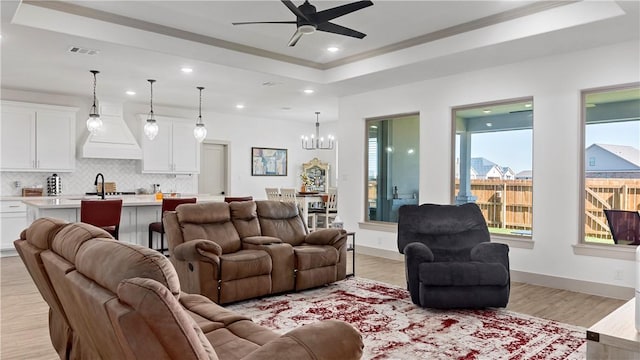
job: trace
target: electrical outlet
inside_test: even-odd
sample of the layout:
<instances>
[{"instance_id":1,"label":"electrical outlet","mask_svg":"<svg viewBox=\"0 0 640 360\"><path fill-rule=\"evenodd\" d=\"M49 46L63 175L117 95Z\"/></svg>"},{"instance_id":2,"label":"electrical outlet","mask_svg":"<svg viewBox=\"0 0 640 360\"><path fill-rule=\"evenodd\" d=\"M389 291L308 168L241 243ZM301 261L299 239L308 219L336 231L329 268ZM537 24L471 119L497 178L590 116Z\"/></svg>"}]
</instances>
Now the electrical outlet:
<instances>
[{"instance_id":1,"label":"electrical outlet","mask_svg":"<svg viewBox=\"0 0 640 360\"><path fill-rule=\"evenodd\" d=\"M624 276L623 270L619 269L616 269L614 275L614 280L623 280L623 274Z\"/></svg>"}]
</instances>

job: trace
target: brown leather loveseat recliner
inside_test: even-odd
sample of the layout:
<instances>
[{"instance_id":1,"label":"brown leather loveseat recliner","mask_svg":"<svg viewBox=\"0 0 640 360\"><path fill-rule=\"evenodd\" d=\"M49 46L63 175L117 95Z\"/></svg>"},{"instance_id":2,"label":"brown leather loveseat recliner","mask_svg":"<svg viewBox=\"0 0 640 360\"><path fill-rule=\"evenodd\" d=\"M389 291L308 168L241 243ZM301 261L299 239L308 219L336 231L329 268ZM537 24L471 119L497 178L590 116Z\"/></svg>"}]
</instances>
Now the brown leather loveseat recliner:
<instances>
[{"instance_id":1,"label":"brown leather loveseat recliner","mask_svg":"<svg viewBox=\"0 0 640 360\"><path fill-rule=\"evenodd\" d=\"M339 229L325 229L309 233L296 204L276 201L245 201L228 203L205 203L180 205L174 212L166 212L164 216L165 231L168 239L170 258L176 269L182 285L186 292L203 294L216 302L222 304L281 292L311 288L337 281L346 278L346 231Z\"/></svg>"},{"instance_id":2,"label":"brown leather loveseat recliner","mask_svg":"<svg viewBox=\"0 0 640 360\"><path fill-rule=\"evenodd\" d=\"M361 357L363 344L360 334L350 325L342 321L328 320L300 327L282 335L255 324L250 319L225 309L200 295L181 292L177 274L172 265L162 254L148 248L116 241L105 231L84 223L65 224L53 219L37 219L14 243L40 291L50 305L57 304L50 318L51 339L61 359L325 359L357 359ZM59 326L61 318L66 319L65 326Z\"/></svg>"}]
</instances>

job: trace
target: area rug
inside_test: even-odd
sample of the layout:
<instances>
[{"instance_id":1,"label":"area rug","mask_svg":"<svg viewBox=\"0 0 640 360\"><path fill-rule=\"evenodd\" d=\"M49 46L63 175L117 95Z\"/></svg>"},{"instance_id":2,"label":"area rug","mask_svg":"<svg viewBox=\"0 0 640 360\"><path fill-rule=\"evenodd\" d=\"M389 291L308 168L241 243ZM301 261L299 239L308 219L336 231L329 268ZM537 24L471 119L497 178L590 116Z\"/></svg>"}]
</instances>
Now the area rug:
<instances>
[{"instance_id":1,"label":"area rug","mask_svg":"<svg viewBox=\"0 0 640 360\"><path fill-rule=\"evenodd\" d=\"M350 323L362 332L365 345L363 359L543 359L547 360L564 359L584 359L586 352L585 329L579 327L503 310L457 310L451 311L424 309L412 304L407 290L387 284L359 278L352 278L320 288L233 304L227 307L250 317L257 323L282 333L302 325L326 319L339 319Z\"/></svg>"}]
</instances>

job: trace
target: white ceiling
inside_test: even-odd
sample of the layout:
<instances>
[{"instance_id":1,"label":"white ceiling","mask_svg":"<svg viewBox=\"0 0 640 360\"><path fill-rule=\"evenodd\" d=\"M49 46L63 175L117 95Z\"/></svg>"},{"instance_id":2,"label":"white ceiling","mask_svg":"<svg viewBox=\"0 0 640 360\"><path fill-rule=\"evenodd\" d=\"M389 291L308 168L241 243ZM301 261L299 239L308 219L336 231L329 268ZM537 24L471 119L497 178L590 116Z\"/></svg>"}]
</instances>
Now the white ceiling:
<instances>
[{"instance_id":1,"label":"white ceiling","mask_svg":"<svg viewBox=\"0 0 640 360\"><path fill-rule=\"evenodd\" d=\"M225 113L240 112L252 116L314 122L316 110L321 112L321 121L337 120L338 115L338 97L391 86L558 53L640 39L639 1L540 2L534 1L374 1L374 5L332 21L368 34L363 40L319 32L304 36L294 48L286 46L296 27L290 24L232 26L230 22L295 20L295 16L279 1L60 1L50 2L1 0L1 78L2 88L37 91L90 98L92 89L91 69L98 69L98 97L148 104L149 91L147 79L154 78L154 104L197 109L198 97L196 86L204 86L203 109ZM77 55L67 51L72 45L98 50L98 55ZM312 1L320 11L349 1ZM326 51L327 46L338 46L341 50L333 55ZM190 66L195 70L190 75L180 72L182 66ZM131 98L123 93L132 89L138 94ZM301 91L307 87L316 92L309 96ZM234 107L238 102L246 105L241 111Z\"/></svg>"}]
</instances>

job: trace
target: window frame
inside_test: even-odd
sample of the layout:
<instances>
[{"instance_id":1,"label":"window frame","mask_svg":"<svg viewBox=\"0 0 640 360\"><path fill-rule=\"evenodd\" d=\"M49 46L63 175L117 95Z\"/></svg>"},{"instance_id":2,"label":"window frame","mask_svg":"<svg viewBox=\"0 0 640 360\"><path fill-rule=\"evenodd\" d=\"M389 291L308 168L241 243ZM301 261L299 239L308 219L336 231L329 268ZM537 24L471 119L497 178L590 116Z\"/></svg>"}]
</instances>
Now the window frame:
<instances>
[{"instance_id":1,"label":"window frame","mask_svg":"<svg viewBox=\"0 0 640 360\"><path fill-rule=\"evenodd\" d=\"M413 116L418 117L418 127L420 127L420 112L416 111L411 112L401 113L381 116L369 117L364 119L364 149L363 153L364 157L364 180L363 191L364 195L363 206L364 210L362 214L363 220L360 225L363 228L382 231L390 231L395 232L397 229L397 222L374 220L369 220L369 198L368 194L369 178L369 123L371 122L387 120L393 120L397 118L403 118ZM418 167L418 184L420 184L420 167ZM417 144L420 145L420 137ZM418 157L420 152L418 151Z\"/></svg>"},{"instance_id":2,"label":"window frame","mask_svg":"<svg viewBox=\"0 0 640 360\"><path fill-rule=\"evenodd\" d=\"M620 259L629 260L629 255L625 253L632 250L635 253L636 246L620 244L605 244L593 242L589 242L585 241L586 233L585 227L586 223L586 213L585 209L586 203L585 195L586 183L586 138L587 96L591 94L618 91L620 90L640 88L640 82L631 82L622 84L584 89L580 90L580 130L579 147L580 159L579 163L580 169L580 173L578 191L578 205L579 223L578 240L574 248L574 252L579 255L598 256ZM608 251L619 248L623 252L615 251ZM604 248L604 251L599 250Z\"/></svg>"},{"instance_id":3,"label":"window frame","mask_svg":"<svg viewBox=\"0 0 640 360\"><path fill-rule=\"evenodd\" d=\"M451 107L450 118L451 116L451 164L450 185L451 203L455 205L457 196L455 183L456 177L456 151L457 143L456 139L457 133L457 124L456 113L461 110L465 110L517 103L526 102L531 102L533 111L532 114L535 113L535 100L533 95L485 102L462 105ZM502 242L514 247L532 249L533 247L533 237L534 223L533 218L534 210L532 201L531 208L531 235L518 235L494 233L489 232L492 239ZM533 129L535 116L531 120L532 142L531 177L532 199L533 199L534 180L532 175L536 172L533 166L533 143L534 145L533 136L534 136Z\"/></svg>"}]
</instances>

